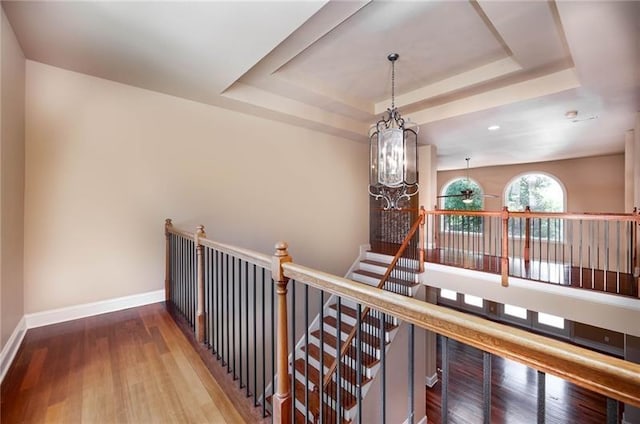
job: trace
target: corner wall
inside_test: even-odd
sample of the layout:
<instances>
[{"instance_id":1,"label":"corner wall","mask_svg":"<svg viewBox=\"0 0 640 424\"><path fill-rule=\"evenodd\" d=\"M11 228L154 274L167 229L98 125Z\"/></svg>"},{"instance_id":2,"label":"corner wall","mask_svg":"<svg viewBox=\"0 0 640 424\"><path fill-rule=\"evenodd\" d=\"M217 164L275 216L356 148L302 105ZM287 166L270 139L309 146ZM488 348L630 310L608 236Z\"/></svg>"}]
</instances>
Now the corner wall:
<instances>
[{"instance_id":1,"label":"corner wall","mask_svg":"<svg viewBox=\"0 0 640 424\"><path fill-rule=\"evenodd\" d=\"M358 245L367 241L367 146L347 140L57 68L27 60L27 151L25 233L25 314L161 289L164 285L164 218L171 217L177 227L193 230L197 224L204 224L209 238L271 254L278 239L288 241L294 261L342 276L358 253Z\"/></svg>"},{"instance_id":2,"label":"corner wall","mask_svg":"<svg viewBox=\"0 0 640 424\"><path fill-rule=\"evenodd\" d=\"M1 115L0 124L0 237L0 319L1 325L0 350L4 349L9 339L24 315L23 258L24 225L23 221L24 207L25 145L25 58L12 29L1 7L0 34L1 41L0 78Z\"/></svg>"}]
</instances>

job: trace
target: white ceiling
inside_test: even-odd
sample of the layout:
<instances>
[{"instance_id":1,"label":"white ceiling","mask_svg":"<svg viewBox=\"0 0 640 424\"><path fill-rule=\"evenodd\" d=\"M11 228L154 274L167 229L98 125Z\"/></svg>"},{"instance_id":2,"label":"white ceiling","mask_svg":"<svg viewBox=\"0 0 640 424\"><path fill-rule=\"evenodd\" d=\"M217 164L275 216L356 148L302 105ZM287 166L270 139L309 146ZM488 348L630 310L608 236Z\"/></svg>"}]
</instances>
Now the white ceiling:
<instances>
[{"instance_id":1,"label":"white ceiling","mask_svg":"<svg viewBox=\"0 0 640 424\"><path fill-rule=\"evenodd\" d=\"M427 1L406 2L373 1L213 2L1 1L28 59L99 77L318 130L366 143L368 128L390 104L390 65L385 56L394 51L401 54L396 66L396 102L403 115L420 126L419 143L437 145L439 169L463 168L465 157L472 157L473 167L541 161L623 152L625 130L632 129L640 104L640 1ZM578 110L578 123L564 118L565 111ZM501 125L499 131L487 131L488 125Z\"/></svg>"}]
</instances>

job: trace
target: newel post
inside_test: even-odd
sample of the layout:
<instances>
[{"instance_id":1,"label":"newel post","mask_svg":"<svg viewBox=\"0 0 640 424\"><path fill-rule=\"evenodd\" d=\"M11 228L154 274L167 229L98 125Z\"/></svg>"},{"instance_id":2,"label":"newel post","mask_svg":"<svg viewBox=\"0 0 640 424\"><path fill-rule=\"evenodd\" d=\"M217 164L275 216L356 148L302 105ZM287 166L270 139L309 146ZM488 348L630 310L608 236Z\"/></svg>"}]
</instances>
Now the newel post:
<instances>
[{"instance_id":1,"label":"newel post","mask_svg":"<svg viewBox=\"0 0 640 424\"><path fill-rule=\"evenodd\" d=\"M525 238L524 253L524 257L525 265L528 266L530 261L530 242L531 238L530 225L530 217L527 215L525 219ZM530 214L531 210L529 206L526 206L525 213Z\"/></svg>"},{"instance_id":2,"label":"newel post","mask_svg":"<svg viewBox=\"0 0 640 424\"><path fill-rule=\"evenodd\" d=\"M420 273L424 272L425 250L425 224L426 218L425 220L426 213L425 208L421 205L419 214L420 214L419 240L419 271Z\"/></svg>"},{"instance_id":3,"label":"newel post","mask_svg":"<svg viewBox=\"0 0 640 424\"><path fill-rule=\"evenodd\" d=\"M278 242L275 246L276 251L272 259L272 274L273 278L276 283L277 303L277 351L276 355L277 373L277 388L273 396L273 422L277 424L291 424L291 412L292 404L290 382L288 371L288 343L287 290L288 278L284 276L282 265L285 263L293 262L287 251L288 245L284 242Z\"/></svg>"},{"instance_id":4,"label":"newel post","mask_svg":"<svg viewBox=\"0 0 640 424\"><path fill-rule=\"evenodd\" d=\"M201 239L206 237L206 234L204 230L204 226L199 225L194 235L194 241L196 248L196 264L197 286L197 300L196 323L196 338L199 343L204 343L204 324L205 320L204 311L204 247L201 243Z\"/></svg>"},{"instance_id":5,"label":"newel post","mask_svg":"<svg viewBox=\"0 0 640 424\"><path fill-rule=\"evenodd\" d=\"M502 224L502 247L501 266L502 286L507 287L508 285L509 266L508 249L508 227L509 213L508 209L505 205L502 210L501 216Z\"/></svg>"},{"instance_id":6,"label":"newel post","mask_svg":"<svg viewBox=\"0 0 640 424\"><path fill-rule=\"evenodd\" d=\"M165 221L165 246L166 244L165 253L165 300L166 302L170 301L171 295L170 291L171 287L171 235L170 230L172 227L172 220L167 218Z\"/></svg>"}]
</instances>

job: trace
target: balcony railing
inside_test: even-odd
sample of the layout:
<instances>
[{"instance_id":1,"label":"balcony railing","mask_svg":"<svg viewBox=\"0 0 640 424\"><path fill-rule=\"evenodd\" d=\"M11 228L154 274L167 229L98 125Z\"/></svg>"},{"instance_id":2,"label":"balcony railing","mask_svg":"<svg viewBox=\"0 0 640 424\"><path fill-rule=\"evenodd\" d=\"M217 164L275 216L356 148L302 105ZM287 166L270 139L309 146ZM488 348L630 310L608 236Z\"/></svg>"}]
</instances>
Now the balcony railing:
<instances>
[{"instance_id":1,"label":"balcony railing","mask_svg":"<svg viewBox=\"0 0 640 424\"><path fill-rule=\"evenodd\" d=\"M449 384L448 338L484 351L484 387L482 405L486 423L491 418L491 357L495 355L517 361L538 371L537 416L545 422L545 375L549 373L599 395L606 406L608 424L618 422L618 402L640 406L640 365L598 353L378 288L318 271L293 262L285 243L278 243L273 257L207 239L202 226L193 233L176 229L169 219L164 227L167 240L166 288L168 305L192 326L196 339L236 384L240 395L238 402L248 399L261 417L270 417L274 423L299 423L378 422L416 422L424 397L416 396L424 386L424 379L416 378L416 364L425 359L416 360L416 346L423 346L426 332L433 332L445 337L442 346L442 389L441 412L442 423L447 422L449 411L447 388ZM343 362L331 372L330 367L352 328L373 327L374 332L366 336L359 332L350 340L352 353L348 362ZM379 388L369 408L363 407L366 398L358 388L370 383L372 368L378 368ZM321 318L328 299L336 305L332 310L346 320L336 326ZM391 332L403 332L407 345L402 349L389 350ZM345 382L334 375L347 370L355 370L355 380ZM319 345L309 331L315 323L322 325ZM369 309L378 324L361 319L364 308ZM357 311L350 318L346 308ZM404 401L398 403L398 394L404 394ZM345 383L357 389L351 393ZM325 386L327 377L333 382Z\"/></svg>"},{"instance_id":2,"label":"balcony railing","mask_svg":"<svg viewBox=\"0 0 640 424\"><path fill-rule=\"evenodd\" d=\"M591 214L511 212L506 209L499 212L438 210L427 211L427 232L426 261L431 262L501 274L503 285L508 285L509 276L629 296L638 297L638 277L640 273L640 260L638 253L640 214Z\"/></svg>"}]
</instances>

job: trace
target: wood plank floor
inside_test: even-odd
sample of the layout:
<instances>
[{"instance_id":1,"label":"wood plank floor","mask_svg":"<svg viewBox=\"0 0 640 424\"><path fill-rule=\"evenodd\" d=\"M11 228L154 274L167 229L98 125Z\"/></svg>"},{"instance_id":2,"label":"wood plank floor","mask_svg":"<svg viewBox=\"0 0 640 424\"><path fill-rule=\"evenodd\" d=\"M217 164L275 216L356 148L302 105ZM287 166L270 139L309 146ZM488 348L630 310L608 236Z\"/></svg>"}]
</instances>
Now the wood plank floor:
<instances>
[{"instance_id":1,"label":"wood plank floor","mask_svg":"<svg viewBox=\"0 0 640 424\"><path fill-rule=\"evenodd\" d=\"M526 424L535 423L537 418L537 371L510 360L493 356L492 361L492 405L491 424ZM482 375L482 352L478 350L450 339L449 349L450 369L448 402L449 406L449 424L463 423L474 424L483 422ZM580 388L559 378L547 374L546 381L546 424L601 424L606 422L606 397ZM427 388L427 415L430 423L437 424L441 423L441 381L432 388ZM443 337L438 337L438 369L441 369L440 347Z\"/></svg>"},{"instance_id":2,"label":"wood plank floor","mask_svg":"<svg viewBox=\"0 0 640 424\"><path fill-rule=\"evenodd\" d=\"M168 313L163 303L141 307L29 330L17 355L1 386L1 422L5 424L45 422L68 423L245 423Z\"/></svg>"}]
</instances>

